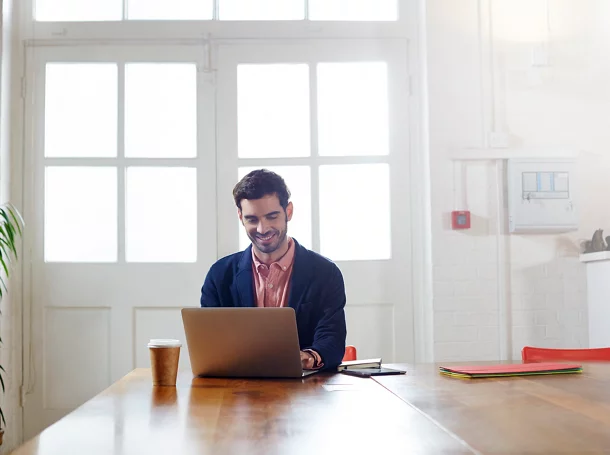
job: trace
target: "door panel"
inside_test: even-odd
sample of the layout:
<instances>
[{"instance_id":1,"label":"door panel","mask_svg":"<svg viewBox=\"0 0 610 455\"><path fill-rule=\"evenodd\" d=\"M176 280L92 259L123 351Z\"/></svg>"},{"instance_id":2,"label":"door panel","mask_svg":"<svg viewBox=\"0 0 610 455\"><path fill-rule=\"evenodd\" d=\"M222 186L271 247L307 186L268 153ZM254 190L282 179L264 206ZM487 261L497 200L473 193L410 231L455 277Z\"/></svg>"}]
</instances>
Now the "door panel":
<instances>
[{"instance_id":1,"label":"door panel","mask_svg":"<svg viewBox=\"0 0 610 455\"><path fill-rule=\"evenodd\" d=\"M234 184L249 170L263 167L277 170L285 179L292 193L295 223L289 222L289 234L336 262L344 275L347 297L348 344L356 344L361 358L382 356L385 361L413 361L413 323L410 280L409 169L407 42L401 40L347 41L310 41L292 44L220 45L218 51L218 204L219 226L219 255L226 255L245 248L247 240L236 217L236 210L231 194Z\"/></svg>"},{"instance_id":2,"label":"door panel","mask_svg":"<svg viewBox=\"0 0 610 455\"><path fill-rule=\"evenodd\" d=\"M360 357L382 356L385 361L413 361L409 202L409 161L407 43L400 40L350 41L310 41L286 45L265 43L215 46L216 72L206 70L201 46L54 47L32 50L29 59L32 92L28 102L28 135L32 141L26 155L26 215L31 227L25 240L31 245L30 306L26 311L24 350L32 355L26 370L25 437L31 437L134 368L150 366L145 342L151 337L184 338L179 308L198 305L201 285L210 265L218 258L247 246L230 192L240 176L252 168L267 167L280 171L293 191L295 214L288 231L301 243L336 260L345 278L347 297L348 343L357 345ZM72 84L80 95L61 105L66 84L48 82L49 67ZM103 97L91 92L90 77L105 85ZM334 97L333 90L350 73L355 80ZM179 225L154 218L158 204L159 216L178 215ZM180 368L189 368L188 351L183 345ZM178 112L185 120L174 125L166 112ZM146 97L147 73L157 89ZM357 204L340 204L354 194ZM194 106L189 100L189 92L197 98ZM106 99L116 91L116 102ZM74 130L79 124L88 135ZM168 79L174 85L158 86ZM320 99L319 83L326 96Z\"/></svg>"},{"instance_id":3,"label":"door panel","mask_svg":"<svg viewBox=\"0 0 610 455\"><path fill-rule=\"evenodd\" d=\"M33 94L29 104L32 144L27 157L29 170L27 192L32 253L30 326L24 348L33 354L26 378L25 437L31 437L136 367L149 367L146 344L149 338L178 338L185 341L179 308L198 305L201 285L209 267L216 259L216 190L214 126L214 80L203 70L201 46L99 47L40 48L31 52ZM189 368L187 346L182 350L180 367ZM70 93L68 82L78 95L62 104L65 93ZM105 86L101 96L92 80ZM86 134L75 131L82 124Z\"/></svg>"}]
</instances>

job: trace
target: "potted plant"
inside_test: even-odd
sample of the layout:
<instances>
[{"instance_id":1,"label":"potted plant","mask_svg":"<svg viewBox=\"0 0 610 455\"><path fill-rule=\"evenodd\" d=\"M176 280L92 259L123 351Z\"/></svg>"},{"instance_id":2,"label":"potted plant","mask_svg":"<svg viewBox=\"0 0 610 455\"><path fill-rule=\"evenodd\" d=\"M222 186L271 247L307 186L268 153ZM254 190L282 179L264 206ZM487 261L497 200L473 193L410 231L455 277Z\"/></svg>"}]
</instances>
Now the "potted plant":
<instances>
[{"instance_id":1,"label":"potted plant","mask_svg":"<svg viewBox=\"0 0 610 455\"><path fill-rule=\"evenodd\" d=\"M0 206L0 267L0 302L5 294L8 290L6 283L12 270L12 262L18 258L17 249L17 240L22 234L23 218L17 209L10 203L6 203ZM0 405L0 445L2 444L6 423L4 413ZM5 386L4 375L6 371L0 363L0 386L5 393ZM0 335L0 344L2 343L2 339ZM0 315L2 314L0 308Z\"/></svg>"}]
</instances>

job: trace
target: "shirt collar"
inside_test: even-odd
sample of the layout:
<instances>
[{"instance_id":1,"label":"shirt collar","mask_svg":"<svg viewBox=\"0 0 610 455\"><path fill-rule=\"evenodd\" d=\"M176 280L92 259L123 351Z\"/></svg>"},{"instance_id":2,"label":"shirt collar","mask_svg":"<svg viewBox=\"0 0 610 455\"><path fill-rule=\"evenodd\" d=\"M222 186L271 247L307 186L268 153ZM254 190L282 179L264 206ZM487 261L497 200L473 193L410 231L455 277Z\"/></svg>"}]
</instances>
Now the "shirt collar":
<instances>
[{"instance_id":1,"label":"shirt collar","mask_svg":"<svg viewBox=\"0 0 610 455\"><path fill-rule=\"evenodd\" d=\"M295 248L294 243L291 237L288 238L289 246L287 252L277 261L271 264L271 266L276 265L283 271L287 271L292 265L294 259L295 253ZM252 247L252 257L256 270L259 270L261 266L268 267L260 261L255 254L254 249Z\"/></svg>"}]
</instances>

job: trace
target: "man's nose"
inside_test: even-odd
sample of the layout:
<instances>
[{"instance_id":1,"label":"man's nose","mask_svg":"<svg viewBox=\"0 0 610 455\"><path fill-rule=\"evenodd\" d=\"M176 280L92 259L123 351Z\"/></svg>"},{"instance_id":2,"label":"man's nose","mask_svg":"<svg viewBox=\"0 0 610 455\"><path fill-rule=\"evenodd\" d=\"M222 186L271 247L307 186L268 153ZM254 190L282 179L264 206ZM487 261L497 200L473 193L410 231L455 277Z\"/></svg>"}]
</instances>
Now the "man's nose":
<instances>
[{"instance_id":1,"label":"man's nose","mask_svg":"<svg viewBox=\"0 0 610 455\"><path fill-rule=\"evenodd\" d=\"M257 229L257 233L261 234L265 234L267 231L267 224L262 221L261 220L258 224Z\"/></svg>"}]
</instances>

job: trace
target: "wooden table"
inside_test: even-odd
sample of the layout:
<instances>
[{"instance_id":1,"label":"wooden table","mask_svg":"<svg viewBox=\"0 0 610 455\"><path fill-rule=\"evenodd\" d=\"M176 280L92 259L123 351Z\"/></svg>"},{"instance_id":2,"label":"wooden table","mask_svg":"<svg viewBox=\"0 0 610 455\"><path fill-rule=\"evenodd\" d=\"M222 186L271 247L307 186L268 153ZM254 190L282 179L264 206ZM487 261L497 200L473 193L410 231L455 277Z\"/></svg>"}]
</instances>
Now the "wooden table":
<instances>
[{"instance_id":1,"label":"wooden table","mask_svg":"<svg viewBox=\"0 0 610 455\"><path fill-rule=\"evenodd\" d=\"M318 374L302 380L263 380L193 379L190 373L181 373L177 387L151 387L150 370L136 370L13 452L17 455L45 454L127 454L217 454L404 453L569 454L610 453L610 364L584 364L584 374L467 380L444 377L438 373L438 365L394 365L408 371L407 375L378 377L373 380L342 375Z\"/></svg>"},{"instance_id":2,"label":"wooden table","mask_svg":"<svg viewBox=\"0 0 610 455\"><path fill-rule=\"evenodd\" d=\"M583 364L583 373L571 375L538 376L466 380L446 377L439 374L437 365L393 365L408 370L408 375L376 377L376 381L431 418L447 431L457 435L470 446L481 453L500 454L577 454L610 453L610 364Z\"/></svg>"},{"instance_id":3,"label":"wooden table","mask_svg":"<svg viewBox=\"0 0 610 455\"><path fill-rule=\"evenodd\" d=\"M193 379L190 373L180 374L177 387L152 387L150 370L136 370L17 449L13 454L26 455L167 454L171 455L206 454L356 454L377 453L408 454L475 453L454 434L444 430L420 411L404 402L375 381L343 375L318 374L302 380L261 380Z\"/></svg>"}]
</instances>

